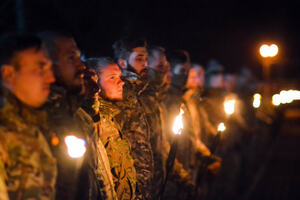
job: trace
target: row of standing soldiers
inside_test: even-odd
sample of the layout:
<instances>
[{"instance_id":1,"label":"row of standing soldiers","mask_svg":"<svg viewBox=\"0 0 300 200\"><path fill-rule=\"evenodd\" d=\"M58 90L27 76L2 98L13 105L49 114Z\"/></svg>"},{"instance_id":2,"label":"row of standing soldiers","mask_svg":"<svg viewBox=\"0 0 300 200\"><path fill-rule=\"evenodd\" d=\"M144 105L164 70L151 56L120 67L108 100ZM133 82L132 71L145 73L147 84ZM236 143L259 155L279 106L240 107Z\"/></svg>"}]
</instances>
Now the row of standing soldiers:
<instances>
[{"instance_id":1,"label":"row of standing soldiers","mask_svg":"<svg viewBox=\"0 0 300 200\"><path fill-rule=\"evenodd\" d=\"M174 51L166 55L165 49L160 47L147 47L146 41L127 38L114 43L113 47L115 60L105 57L83 58L72 36L65 33L44 32L37 35L21 34L11 34L2 37L0 41L0 59L2 88L1 93L0 138L0 199L6 200L25 199L152 199L197 199L206 194L205 184L201 184L205 173L213 176L217 174L221 165L221 158L212 154L210 149L217 134L217 124L225 120L223 107L224 93L219 87L223 82L218 78L222 70L214 67L206 73L208 81L217 86L207 93L207 98L203 97L204 75L203 68L197 65L192 67L188 53L182 50ZM178 140L178 149L174 165L167 183L165 193L161 194L166 175L166 162L173 138L172 125L181 107L184 111L184 129ZM83 157L73 158L69 157L65 137L71 135L85 140L86 151ZM238 120L242 128L244 124L243 120Z\"/></svg>"}]
</instances>

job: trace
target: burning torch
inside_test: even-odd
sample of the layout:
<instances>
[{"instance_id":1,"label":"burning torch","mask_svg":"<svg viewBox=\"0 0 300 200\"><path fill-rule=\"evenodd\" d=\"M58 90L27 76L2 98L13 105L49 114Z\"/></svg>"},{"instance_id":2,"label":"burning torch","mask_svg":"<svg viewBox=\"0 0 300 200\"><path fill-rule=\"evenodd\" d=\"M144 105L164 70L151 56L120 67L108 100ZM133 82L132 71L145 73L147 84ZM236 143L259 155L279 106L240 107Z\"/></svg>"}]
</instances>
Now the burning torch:
<instances>
[{"instance_id":1,"label":"burning torch","mask_svg":"<svg viewBox=\"0 0 300 200\"><path fill-rule=\"evenodd\" d=\"M207 157L204 157L204 158L199 167L199 169L197 173L196 182L196 186L200 185L200 184L204 178L208 169L208 167L211 163L211 156ZM211 149L211 155L213 155L215 153L220 142L221 137L221 133L225 131L226 129L226 127L224 123L222 122L218 125L217 134L214 139ZM195 189L194 193L195 193L197 198L195 199L198 199L198 196L196 195L199 195L198 191L198 187L195 187Z\"/></svg>"},{"instance_id":2,"label":"burning torch","mask_svg":"<svg viewBox=\"0 0 300 200\"><path fill-rule=\"evenodd\" d=\"M231 115L235 112L235 108L236 100L234 99L228 99L230 100L226 100L224 103L224 108L225 112L227 115Z\"/></svg>"},{"instance_id":3,"label":"burning torch","mask_svg":"<svg viewBox=\"0 0 300 200\"><path fill-rule=\"evenodd\" d=\"M175 136L180 135L181 135L182 132L184 127L183 124L183 116L184 112L182 108L181 107L179 115L175 118L175 119L172 130L175 135L171 144L170 151L168 155L167 161L166 164L166 176L160 192L160 199L163 199L163 194L165 189L169 174L173 168L177 150L178 144L177 137Z\"/></svg>"},{"instance_id":4,"label":"burning torch","mask_svg":"<svg viewBox=\"0 0 300 200\"><path fill-rule=\"evenodd\" d=\"M68 153L71 158L80 158L85 154L86 150L86 143L84 139L78 138L75 136L66 136L65 139L65 141L67 148Z\"/></svg>"}]
</instances>

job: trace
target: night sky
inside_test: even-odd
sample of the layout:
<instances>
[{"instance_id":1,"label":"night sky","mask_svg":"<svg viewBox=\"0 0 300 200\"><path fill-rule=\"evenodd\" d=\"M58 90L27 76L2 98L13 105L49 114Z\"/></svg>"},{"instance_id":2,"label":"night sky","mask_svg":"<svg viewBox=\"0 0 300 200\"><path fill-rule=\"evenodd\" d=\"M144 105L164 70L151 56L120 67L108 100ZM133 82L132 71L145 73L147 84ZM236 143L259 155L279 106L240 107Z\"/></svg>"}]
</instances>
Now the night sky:
<instances>
[{"instance_id":1,"label":"night sky","mask_svg":"<svg viewBox=\"0 0 300 200\"><path fill-rule=\"evenodd\" d=\"M261 65L258 53L259 45L265 41L273 41L279 45L279 56L272 68L274 78L284 77L291 78L298 78L300 74L300 28L299 24L300 14L299 10L300 4L271 1L251 1L247 3L243 1L190 0L178 1L115 1L87 0L83 1L67 0L23 0L23 6L24 26L26 31L42 31L47 29L56 30L62 29L73 33L81 49L86 56L112 56L111 46L114 41L126 35L146 37L151 44L164 46L168 49L175 49L179 48L188 50L191 55L192 61L201 63L205 66L210 59L214 58L224 65L228 72L237 72L243 66L249 67L256 75L260 75ZM0 33L16 30L16 0L0 0Z\"/></svg>"}]
</instances>

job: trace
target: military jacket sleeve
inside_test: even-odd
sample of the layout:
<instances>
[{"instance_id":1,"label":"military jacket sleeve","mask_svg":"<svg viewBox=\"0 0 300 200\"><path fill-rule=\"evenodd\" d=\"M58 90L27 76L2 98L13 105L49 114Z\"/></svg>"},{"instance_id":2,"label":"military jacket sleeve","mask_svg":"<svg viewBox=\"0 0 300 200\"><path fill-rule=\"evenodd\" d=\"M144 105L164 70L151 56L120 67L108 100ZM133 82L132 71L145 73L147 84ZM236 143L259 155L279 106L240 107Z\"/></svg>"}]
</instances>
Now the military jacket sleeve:
<instances>
[{"instance_id":1,"label":"military jacket sleeve","mask_svg":"<svg viewBox=\"0 0 300 200\"><path fill-rule=\"evenodd\" d=\"M135 198L136 178L136 173L134 165L133 160L130 154L130 147L125 137L123 137L122 133L119 126L114 117L120 111L110 102L108 102L100 98L100 120L97 124L99 137L104 146L106 150L114 183L115 185L115 190L117 194L118 199L130 200Z\"/></svg>"},{"instance_id":2,"label":"military jacket sleeve","mask_svg":"<svg viewBox=\"0 0 300 200\"><path fill-rule=\"evenodd\" d=\"M74 117L77 122L81 125L81 128L85 134L86 133L85 137L87 141L88 147L88 156L90 168L91 168L90 173L93 173L89 176L96 178L91 178L90 182L91 181L95 181L98 183L91 183L91 185L96 185L100 191L102 199L106 199L115 200L117 199L116 191L115 193L113 179L111 174L109 160L105 148L102 143L98 136L97 130L98 132L97 126L93 122L91 118L83 109L79 108L76 112Z\"/></svg>"}]
</instances>

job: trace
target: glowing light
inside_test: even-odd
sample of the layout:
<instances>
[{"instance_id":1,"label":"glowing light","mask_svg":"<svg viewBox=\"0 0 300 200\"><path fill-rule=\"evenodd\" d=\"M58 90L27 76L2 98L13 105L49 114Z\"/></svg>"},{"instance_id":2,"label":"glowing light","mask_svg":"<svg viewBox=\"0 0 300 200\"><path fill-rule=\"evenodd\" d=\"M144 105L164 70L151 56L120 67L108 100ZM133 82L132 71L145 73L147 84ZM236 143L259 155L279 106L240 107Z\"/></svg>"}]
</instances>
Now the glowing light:
<instances>
[{"instance_id":1,"label":"glowing light","mask_svg":"<svg viewBox=\"0 0 300 200\"><path fill-rule=\"evenodd\" d=\"M253 107L255 108L259 108L261 104L261 95L257 93L255 95L254 93L253 100Z\"/></svg>"},{"instance_id":2,"label":"glowing light","mask_svg":"<svg viewBox=\"0 0 300 200\"><path fill-rule=\"evenodd\" d=\"M265 44L266 45L262 45L260 48L260 53L262 57L268 57L269 55L269 46Z\"/></svg>"},{"instance_id":3,"label":"glowing light","mask_svg":"<svg viewBox=\"0 0 300 200\"><path fill-rule=\"evenodd\" d=\"M173 126L173 128L172 129L175 134L181 134L182 131L184 127L183 124L183 117L182 117L184 113L183 109L180 109L180 113L179 114L175 119Z\"/></svg>"},{"instance_id":4,"label":"glowing light","mask_svg":"<svg viewBox=\"0 0 300 200\"><path fill-rule=\"evenodd\" d=\"M278 94L276 94L272 96L272 101L273 105L278 106L279 106L281 102L280 95Z\"/></svg>"},{"instance_id":5,"label":"glowing light","mask_svg":"<svg viewBox=\"0 0 300 200\"><path fill-rule=\"evenodd\" d=\"M85 154L86 150L86 143L84 139L78 138L75 136L66 136L65 138L65 142L67 146L68 153L71 158L79 158L83 156Z\"/></svg>"},{"instance_id":6,"label":"glowing light","mask_svg":"<svg viewBox=\"0 0 300 200\"><path fill-rule=\"evenodd\" d=\"M220 132L224 132L226 129L226 127L224 123L223 122L219 124L218 127L218 131Z\"/></svg>"},{"instance_id":7,"label":"glowing light","mask_svg":"<svg viewBox=\"0 0 300 200\"><path fill-rule=\"evenodd\" d=\"M224 102L224 109L226 113L226 114L230 115L234 113L235 109L235 104L236 102L233 98L232 100L228 100Z\"/></svg>"},{"instance_id":8,"label":"glowing light","mask_svg":"<svg viewBox=\"0 0 300 200\"><path fill-rule=\"evenodd\" d=\"M272 101L273 105L278 106L281 104L286 104L291 103L296 100L300 100L300 91L295 90L291 90L285 91L287 90L283 90L278 94L274 94L272 97Z\"/></svg>"},{"instance_id":9,"label":"glowing light","mask_svg":"<svg viewBox=\"0 0 300 200\"><path fill-rule=\"evenodd\" d=\"M269 47L270 51L270 55L268 56L272 57L276 56L278 53L278 46L275 44L273 44Z\"/></svg>"},{"instance_id":10,"label":"glowing light","mask_svg":"<svg viewBox=\"0 0 300 200\"><path fill-rule=\"evenodd\" d=\"M261 46L259 51L260 51L261 56L264 57L275 57L278 53L279 50L277 45L275 44L270 45L270 46L265 44Z\"/></svg>"},{"instance_id":11,"label":"glowing light","mask_svg":"<svg viewBox=\"0 0 300 200\"><path fill-rule=\"evenodd\" d=\"M51 143L53 146L57 146L59 143L59 138L56 136L52 136L51 139Z\"/></svg>"}]
</instances>

